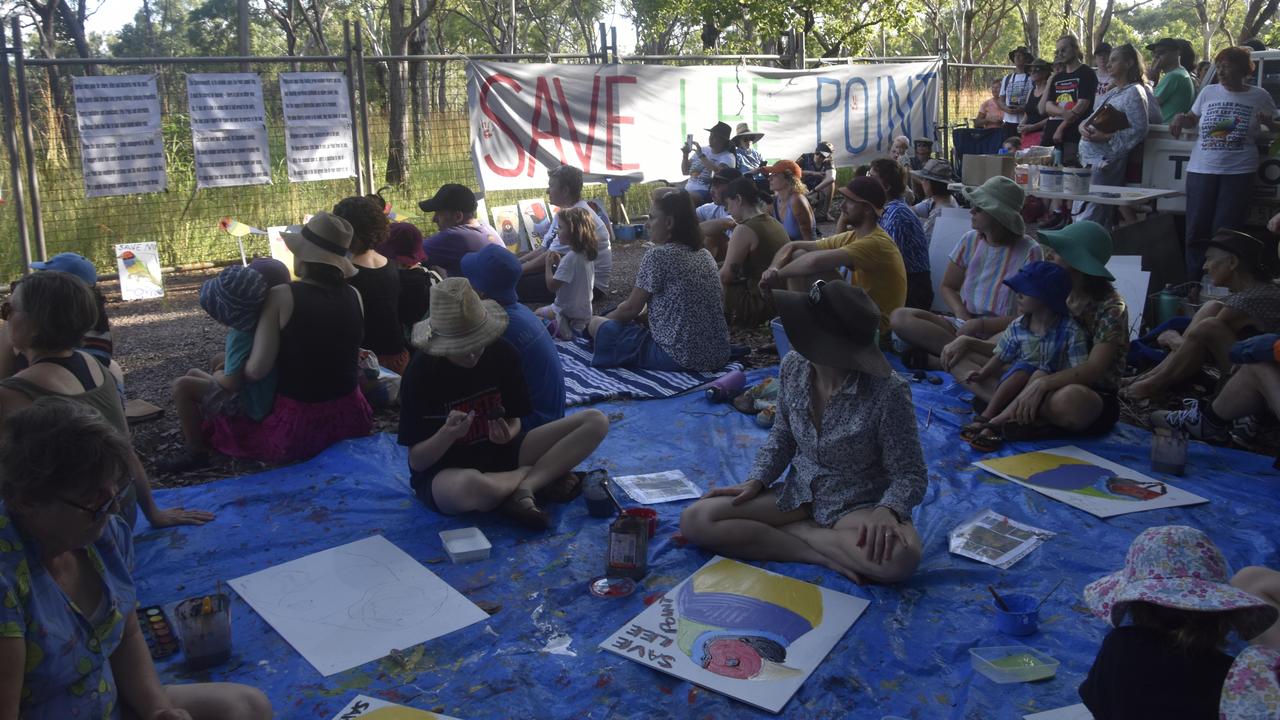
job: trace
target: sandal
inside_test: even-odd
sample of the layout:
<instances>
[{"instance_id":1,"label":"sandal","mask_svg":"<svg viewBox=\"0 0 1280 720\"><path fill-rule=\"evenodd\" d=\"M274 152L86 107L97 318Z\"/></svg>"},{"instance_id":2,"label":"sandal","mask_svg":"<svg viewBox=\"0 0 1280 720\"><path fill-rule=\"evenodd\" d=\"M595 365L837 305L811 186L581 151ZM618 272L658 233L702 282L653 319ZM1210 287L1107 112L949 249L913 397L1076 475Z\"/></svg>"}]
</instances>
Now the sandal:
<instances>
[{"instance_id":1,"label":"sandal","mask_svg":"<svg viewBox=\"0 0 1280 720\"><path fill-rule=\"evenodd\" d=\"M501 504L500 508L503 513L529 529L538 530L548 530L552 524L552 518L536 504L533 493L526 488L518 488Z\"/></svg>"},{"instance_id":2,"label":"sandal","mask_svg":"<svg viewBox=\"0 0 1280 720\"><path fill-rule=\"evenodd\" d=\"M574 472L569 472L559 480L539 490L534 496L538 502L567 503L577 498L583 492L583 485L582 478Z\"/></svg>"},{"instance_id":3,"label":"sandal","mask_svg":"<svg viewBox=\"0 0 1280 720\"><path fill-rule=\"evenodd\" d=\"M997 429L990 427L985 427L972 437L967 440L974 451L981 453L990 453L998 450L1003 446L1004 439Z\"/></svg>"},{"instance_id":4,"label":"sandal","mask_svg":"<svg viewBox=\"0 0 1280 720\"><path fill-rule=\"evenodd\" d=\"M967 442L972 442L982 431L986 430L989 422L986 418L979 416L961 429L960 434L961 439Z\"/></svg>"}]
</instances>

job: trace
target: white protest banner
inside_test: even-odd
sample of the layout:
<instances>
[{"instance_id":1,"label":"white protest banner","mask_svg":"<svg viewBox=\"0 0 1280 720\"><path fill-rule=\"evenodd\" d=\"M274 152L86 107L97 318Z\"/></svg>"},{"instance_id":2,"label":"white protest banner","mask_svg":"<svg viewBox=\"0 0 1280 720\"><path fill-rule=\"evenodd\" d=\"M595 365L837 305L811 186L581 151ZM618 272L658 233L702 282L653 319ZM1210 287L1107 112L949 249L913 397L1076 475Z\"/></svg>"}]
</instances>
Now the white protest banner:
<instances>
[{"instance_id":1,"label":"white protest banner","mask_svg":"<svg viewBox=\"0 0 1280 720\"><path fill-rule=\"evenodd\" d=\"M190 117L190 124L193 130L204 130L265 127L266 116L264 108L261 81L258 75L251 73L208 73L187 75L188 106Z\"/></svg>"},{"instance_id":2,"label":"white protest banner","mask_svg":"<svg viewBox=\"0 0 1280 720\"><path fill-rule=\"evenodd\" d=\"M254 128L211 130L193 130L193 144L197 184L198 188L267 184L271 181L267 132L264 125Z\"/></svg>"},{"instance_id":3,"label":"white protest banner","mask_svg":"<svg viewBox=\"0 0 1280 720\"><path fill-rule=\"evenodd\" d=\"M339 126L352 122L345 75L337 72L301 72L297 73L281 73L279 77L284 118L286 126L305 125Z\"/></svg>"},{"instance_id":4,"label":"white protest banner","mask_svg":"<svg viewBox=\"0 0 1280 720\"><path fill-rule=\"evenodd\" d=\"M467 67L472 153L484 191L544 187L546 168L566 164L581 168L590 180L619 175L639 180L682 181L681 150L689 133L700 143L707 142L707 130L720 120L733 127L742 121L764 136L757 146L767 159L797 158L825 140L833 144L835 165L846 166L887 154L893 137L933 138L938 98L938 62L873 65L836 65L806 71L748 67L677 67L638 65L586 65L522 64L472 61Z\"/></svg>"},{"instance_id":5,"label":"white protest banner","mask_svg":"<svg viewBox=\"0 0 1280 720\"><path fill-rule=\"evenodd\" d=\"M154 75L128 75L124 76L77 76L72 78L77 116L77 126L81 137L135 133L160 130L160 109Z\"/></svg>"},{"instance_id":6,"label":"white protest banner","mask_svg":"<svg viewBox=\"0 0 1280 720\"><path fill-rule=\"evenodd\" d=\"M288 179L293 182L348 178L354 176L354 156L351 143L352 127L349 122L330 127L310 126L286 126L286 149Z\"/></svg>"},{"instance_id":7,"label":"white protest banner","mask_svg":"<svg viewBox=\"0 0 1280 720\"><path fill-rule=\"evenodd\" d=\"M161 133L157 130L138 134L87 136L80 137L83 180L87 197L95 197L164 191L167 187L165 156Z\"/></svg>"}]
</instances>

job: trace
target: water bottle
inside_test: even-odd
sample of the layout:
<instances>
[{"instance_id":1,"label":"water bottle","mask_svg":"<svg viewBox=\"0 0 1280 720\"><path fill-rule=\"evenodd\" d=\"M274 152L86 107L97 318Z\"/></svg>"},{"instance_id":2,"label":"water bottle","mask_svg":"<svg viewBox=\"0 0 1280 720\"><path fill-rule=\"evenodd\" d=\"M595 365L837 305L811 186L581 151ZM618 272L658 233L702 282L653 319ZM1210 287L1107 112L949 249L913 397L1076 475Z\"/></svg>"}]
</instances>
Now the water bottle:
<instances>
[{"instance_id":1,"label":"water bottle","mask_svg":"<svg viewBox=\"0 0 1280 720\"><path fill-rule=\"evenodd\" d=\"M1174 292L1171 284L1166 284L1163 290L1157 294L1157 318L1158 324L1164 324L1179 314L1179 310L1182 298Z\"/></svg>"},{"instance_id":2,"label":"water bottle","mask_svg":"<svg viewBox=\"0 0 1280 720\"><path fill-rule=\"evenodd\" d=\"M722 403L727 402L741 393L746 384L746 376L741 370L735 370L713 381L706 391L706 396L709 401L715 403Z\"/></svg>"}]
</instances>

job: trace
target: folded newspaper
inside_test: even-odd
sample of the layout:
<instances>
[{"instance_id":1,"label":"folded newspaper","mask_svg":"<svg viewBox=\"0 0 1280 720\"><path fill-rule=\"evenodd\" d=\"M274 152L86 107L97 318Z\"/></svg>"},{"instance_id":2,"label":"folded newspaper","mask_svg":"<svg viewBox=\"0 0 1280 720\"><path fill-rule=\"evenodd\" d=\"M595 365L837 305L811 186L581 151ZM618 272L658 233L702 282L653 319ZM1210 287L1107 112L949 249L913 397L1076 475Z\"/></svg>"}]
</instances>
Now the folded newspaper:
<instances>
[{"instance_id":1,"label":"folded newspaper","mask_svg":"<svg viewBox=\"0 0 1280 720\"><path fill-rule=\"evenodd\" d=\"M952 553L973 559L1004 569L1009 568L1056 533L1020 523L988 509L965 521L949 534L949 548Z\"/></svg>"}]
</instances>

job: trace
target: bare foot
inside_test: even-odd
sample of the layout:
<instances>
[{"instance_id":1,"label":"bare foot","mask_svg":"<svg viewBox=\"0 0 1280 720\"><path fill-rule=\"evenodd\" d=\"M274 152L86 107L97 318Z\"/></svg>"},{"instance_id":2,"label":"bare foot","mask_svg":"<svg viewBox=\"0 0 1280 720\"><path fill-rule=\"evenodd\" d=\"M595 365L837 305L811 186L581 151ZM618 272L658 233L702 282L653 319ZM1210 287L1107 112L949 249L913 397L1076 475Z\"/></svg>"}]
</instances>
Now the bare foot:
<instances>
[{"instance_id":1,"label":"bare foot","mask_svg":"<svg viewBox=\"0 0 1280 720\"><path fill-rule=\"evenodd\" d=\"M1120 395L1131 400L1150 400L1156 397L1162 392L1163 388L1151 379L1144 379L1133 382L1121 390Z\"/></svg>"}]
</instances>

